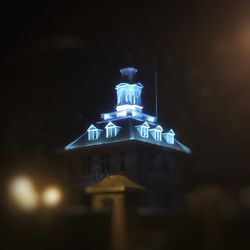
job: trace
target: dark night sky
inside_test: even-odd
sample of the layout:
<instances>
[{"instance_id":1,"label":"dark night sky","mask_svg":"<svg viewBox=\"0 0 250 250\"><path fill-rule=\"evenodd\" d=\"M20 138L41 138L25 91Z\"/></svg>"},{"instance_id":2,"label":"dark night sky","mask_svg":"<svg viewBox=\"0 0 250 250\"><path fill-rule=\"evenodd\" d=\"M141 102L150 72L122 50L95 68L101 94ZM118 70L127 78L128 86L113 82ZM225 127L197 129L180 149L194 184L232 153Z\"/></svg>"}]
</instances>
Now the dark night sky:
<instances>
[{"instance_id":1,"label":"dark night sky","mask_svg":"<svg viewBox=\"0 0 250 250\"><path fill-rule=\"evenodd\" d=\"M125 65L129 54L131 63L140 70L138 77L145 86L143 100L145 111L152 114L154 110L153 79L153 55L158 54L159 92L159 118L162 123L174 128L178 138L193 149L192 163L187 166L204 176L227 178L249 176L250 172L248 155L250 108L250 5L239 1L232 3L228 1L163 1L141 2L117 1L113 3L92 1L91 4L84 1L55 1L8 2L1 10L1 58L2 110L1 121L3 162L2 169L20 168L25 165L48 168L51 164L51 155L85 130L91 121L97 121L101 112L112 111L115 104L114 86L119 79L119 68Z\"/></svg>"}]
</instances>

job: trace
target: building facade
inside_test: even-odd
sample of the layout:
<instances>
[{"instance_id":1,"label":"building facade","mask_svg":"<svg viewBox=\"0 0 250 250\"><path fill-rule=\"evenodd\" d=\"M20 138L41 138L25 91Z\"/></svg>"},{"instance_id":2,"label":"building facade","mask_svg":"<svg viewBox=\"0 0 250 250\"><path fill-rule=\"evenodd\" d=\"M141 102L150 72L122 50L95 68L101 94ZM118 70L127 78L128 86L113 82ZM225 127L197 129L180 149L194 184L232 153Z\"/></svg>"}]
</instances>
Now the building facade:
<instances>
[{"instance_id":1,"label":"building facade","mask_svg":"<svg viewBox=\"0 0 250 250\"><path fill-rule=\"evenodd\" d=\"M117 96L117 104L115 111L101 114L101 120L90 125L82 135L64 148L69 162L69 170L71 182L76 190L81 190L84 186L98 181L107 175L116 174L125 175L140 184L146 187L150 196L151 203L157 203L160 199L158 196L166 197L168 192L174 184L176 179L176 170L175 159L177 155L184 154L190 154L191 150L186 146L176 139L175 133L173 129L165 129L165 125L158 123L157 117L144 113L141 98L143 88L142 84L134 80L138 69L131 67L120 69L121 77L121 82L118 83L115 88Z\"/></svg>"}]
</instances>

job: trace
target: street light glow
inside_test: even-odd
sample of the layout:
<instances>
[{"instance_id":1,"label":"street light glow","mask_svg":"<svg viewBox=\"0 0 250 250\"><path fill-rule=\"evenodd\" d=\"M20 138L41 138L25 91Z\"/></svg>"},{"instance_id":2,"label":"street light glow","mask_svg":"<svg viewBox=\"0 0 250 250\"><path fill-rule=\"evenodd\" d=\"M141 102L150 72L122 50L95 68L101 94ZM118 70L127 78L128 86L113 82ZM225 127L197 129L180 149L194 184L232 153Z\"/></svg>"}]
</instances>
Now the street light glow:
<instances>
[{"instance_id":1,"label":"street light glow","mask_svg":"<svg viewBox=\"0 0 250 250\"><path fill-rule=\"evenodd\" d=\"M35 190L34 186L32 182L29 178L24 176L19 176L21 177L16 177L10 184L10 189L9 189L11 197L13 198L13 200L19 208L26 211L30 211L35 209L37 207L38 203L38 196Z\"/></svg>"},{"instance_id":2,"label":"street light glow","mask_svg":"<svg viewBox=\"0 0 250 250\"><path fill-rule=\"evenodd\" d=\"M59 188L55 187L48 187L48 189L47 187L43 193L42 198L42 199L45 205L50 206L48 207L52 207L58 205L60 203L62 196L62 194Z\"/></svg>"}]
</instances>

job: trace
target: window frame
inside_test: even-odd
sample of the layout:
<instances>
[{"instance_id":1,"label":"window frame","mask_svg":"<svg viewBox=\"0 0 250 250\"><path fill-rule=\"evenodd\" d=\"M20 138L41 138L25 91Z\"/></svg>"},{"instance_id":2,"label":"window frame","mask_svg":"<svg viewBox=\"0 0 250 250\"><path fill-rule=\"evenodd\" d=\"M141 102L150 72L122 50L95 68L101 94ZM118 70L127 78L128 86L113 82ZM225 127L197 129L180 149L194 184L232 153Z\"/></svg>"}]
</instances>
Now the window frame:
<instances>
[{"instance_id":1,"label":"window frame","mask_svg":"<svg viewBox=\"0 0 250 250\"><path fill-rule=\"evenodd\" d=\"M118 133L118 131L120 127L116 126L115 124L110 121L105 127L106 131L106 138L116 137Z\"/></svg>"},{"instance_id":2,"label":"window frame","mask_svg":"<svg viewBox=\"0 0 250 250\"><path fill-rule=\"evenodd\" d=\"M98 133L97 128L96 130L92 130L88 131L88 140L90 141L99 139L98 138Z\"/></svg>"},{"instance_id":3,"label":"window frame","mask_svg":"<svg viewBox=\"0 0 250 250\"><path fill-rule=\"evenodd\" d=\"M141 128L141 136L145 138L148 138L148 127L147 127L144 125L142 125Z\"/></svg>"},{"instance_id":4,"label":"window frame","mask_svg":"<svg viewBox=\"0 0 250 250\"><path fill-rule=\"evenodd\" d=\"M106 138L115 137L117 135L117 131L115 130L117 130L115 124L114 126L108 127L106 129Z\"/></svg>"},{"instance_id":5,"label":"window frame","mask_svg":"<svg viewBox=\"0 0 250 250\"><path fill-rule=\"evenodd\" d=\"M162 132L158 130L155 130L155 140L158 141L162 141Z\"/></svg>"},{"instance_id":6,"label":"window frame","mask_svg":"<svg viewBox=\"0 0 250 250\"><path fill-rule=\"evenodd\" d=\"M150 127L147 122L145 122L141 125L139 126L135 126L137 127L139 134L140 132L141 137L148 138L149 136L149 129Z\"/></svg>"},{"instance_id":7,"label":"window frame","mask_svg":"<svg viewBox=\"0 0 250 250\"><path fill-rule=\"evenodd\" d=\"M99 136L101 132L101 130L97 128L92 124L88 129L87 131L88 133L88 141L91 141L98 140Z\"/></svg>"}]
</instances>

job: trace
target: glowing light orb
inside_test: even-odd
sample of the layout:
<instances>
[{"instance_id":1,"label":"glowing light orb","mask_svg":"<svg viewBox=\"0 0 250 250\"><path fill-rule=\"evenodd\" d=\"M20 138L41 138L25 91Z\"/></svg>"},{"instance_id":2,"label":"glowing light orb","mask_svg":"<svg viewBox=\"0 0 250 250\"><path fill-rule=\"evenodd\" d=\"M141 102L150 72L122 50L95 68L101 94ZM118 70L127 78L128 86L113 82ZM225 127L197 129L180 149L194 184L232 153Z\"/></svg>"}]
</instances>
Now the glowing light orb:
<instances>
[{"instance_id":1,"label":"glowing light orb","mask_svg":"<svg viewBox=\"0 0 250 250\"><path fill-rule=\"evenodd\" d=\"M61 202L62 196L61 190L59 188L55 187L48 187L43 193L42 197L44 204L50 207L56 206L57 205Z\"/></svg>"},{"instance_id":2,"label":"glowing light orb","mask_svg":"<svg viewBox=\"0 0 250 250\"><path fill-rule=\"evenodd\" d=\"M9 187L10 194L13 200L18 207L23 210L28 211L34 210L37 207L38 203L38 196L32 182L28 177L21 176L16 178L10 183L10 189Z\"/></svg>"}]
</instances>

